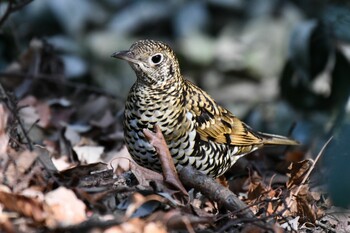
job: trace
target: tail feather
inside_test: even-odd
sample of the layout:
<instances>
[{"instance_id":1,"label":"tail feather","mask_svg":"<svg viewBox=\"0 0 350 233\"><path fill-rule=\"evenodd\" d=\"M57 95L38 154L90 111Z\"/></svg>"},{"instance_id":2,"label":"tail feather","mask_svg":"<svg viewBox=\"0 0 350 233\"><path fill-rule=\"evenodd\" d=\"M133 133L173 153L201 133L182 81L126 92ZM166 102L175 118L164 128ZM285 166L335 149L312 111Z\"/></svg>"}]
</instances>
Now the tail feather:
<instances>
[{"instance_id":1,"label":"tail feather","mask_svg":"<svg viewBox=\"0 0 350 233\"><path fill-rule=\"evenodd\" d=\"M259 132L258 134L263 140L263 144L266 145L299 145L301 144L297 141L284 136L276 135L272 134L262 133Z\"/></svg>"}]
</instances>

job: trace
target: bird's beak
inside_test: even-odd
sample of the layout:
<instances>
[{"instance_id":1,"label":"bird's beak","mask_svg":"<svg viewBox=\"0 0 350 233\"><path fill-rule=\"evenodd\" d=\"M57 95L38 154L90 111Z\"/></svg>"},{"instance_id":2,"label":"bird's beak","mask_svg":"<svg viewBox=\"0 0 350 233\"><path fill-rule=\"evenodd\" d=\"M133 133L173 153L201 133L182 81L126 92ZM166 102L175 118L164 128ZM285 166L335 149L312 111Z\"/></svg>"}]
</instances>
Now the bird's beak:
<instances>
[{"instance_id":1,"label":"bird's beak","mask_svg":"<svg viewBox=\"0 0 350 233\"><path fill-rule=\"evenodd\" d=\"M121 51L113 53L111 56L112 57L128 61L129 62L137 64L141 62L140 61L134 58L132 54L133 53L129 53L131 52L127 50L125 51Z\"/></svg>"}]
</instances>

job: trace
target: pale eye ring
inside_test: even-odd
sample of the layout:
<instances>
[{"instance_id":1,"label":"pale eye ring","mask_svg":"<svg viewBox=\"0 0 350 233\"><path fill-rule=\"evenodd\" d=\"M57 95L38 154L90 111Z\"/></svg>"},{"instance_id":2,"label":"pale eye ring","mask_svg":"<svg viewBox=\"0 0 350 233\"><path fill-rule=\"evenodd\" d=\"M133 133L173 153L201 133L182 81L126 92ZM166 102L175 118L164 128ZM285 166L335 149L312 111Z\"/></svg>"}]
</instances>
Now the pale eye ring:
<instances>
[{"instance_id":1,"label":"pale eye ring","mask_svg":"<svg viewBox=\"0 0 350 233\"><path fill-rule=\"evenodd\" d=\"M160 64L163 60L163 55L160 53L156 53L158 54L155 54L150 57L150 62L155 65L156 65Z\"/></svg>"}]
</instances>

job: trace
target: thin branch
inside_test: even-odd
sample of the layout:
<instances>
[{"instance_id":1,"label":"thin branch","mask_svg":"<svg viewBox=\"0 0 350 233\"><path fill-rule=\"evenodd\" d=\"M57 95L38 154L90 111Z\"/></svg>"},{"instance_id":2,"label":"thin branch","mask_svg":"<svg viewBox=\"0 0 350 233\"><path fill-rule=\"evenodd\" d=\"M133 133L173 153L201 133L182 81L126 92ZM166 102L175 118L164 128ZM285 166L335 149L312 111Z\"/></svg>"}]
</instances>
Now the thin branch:
<instances>
[{"instance_id":1,"label":"thin branch","mask_svg":"<svg viewBox=\"0 0 350 233\"><path fill-rule=\"evenodd\" d=\"M31 151L33 150L33 145L21 120L19 116L18 117L18 112L16 106L16 105L12 99L9 96L3 87L1 83L0 84L0 98L3 100L7 107L11 112L13 116L16 120L27 142L28 149Z\"/></svg>"},{"instance_id":2,"label":"thin branch","mask_svg":"<svg viewBox=\"0 0 350 233\"><path fill-rule=\"evenodd\" d=\"M298 187L293 197L296 197L300 191L302 187L303 186L307 183L306 182L314 168L319 159L330 142L332 140L333 136L328 139L328 140L323 146L315 159L315 160L312 164L310 168L303 179L301 183ZM288 208L290 208L292 204L295 199L296 198L292 198L288 206Z\"/></svg>"},{"instance_id":3,"label":"thin branch","mask_svg":"<svg viewBox=\"0 0 350 233\"><path fill-rule=\"evenodd\" d=\"M15 1L13 0L9 0L7 7L4 14L0 19L0 28L2 27L5 22L12 13L21 9L25 6L32 2L34 0L25 0L19 3L15 4Z\"/></svg>"},{"instance_id":4,"label":"thin branch","mask_svg":"<svg viewBox=\"0 0 350 233\"><path fill-rule=\"evenodd\" d=\"M212 200L217 202L221 206L233 212L236 212L239 217L246 218L255 218L254 213L248 208L246 204L242 201L232 192L227 188L224 187L212 178L204 174L190 166L180 167L182 166L178 165L178 171L180 179L185 186L189 188L193 188L201 192L205 196Z\"/></svg>"},{"instance_id":5,"label":"thin branch","mask_svg":"<svg viewBox=\"0 0 350 233\"><path fill-rule=\"evenodd\" d=\"M9 0L7 7L3 16L1 17L0 22L0 28L1 28L3 24L7 19L11 13L12 3L14 2L10 1Z\"/></svg>"}]
</instances>

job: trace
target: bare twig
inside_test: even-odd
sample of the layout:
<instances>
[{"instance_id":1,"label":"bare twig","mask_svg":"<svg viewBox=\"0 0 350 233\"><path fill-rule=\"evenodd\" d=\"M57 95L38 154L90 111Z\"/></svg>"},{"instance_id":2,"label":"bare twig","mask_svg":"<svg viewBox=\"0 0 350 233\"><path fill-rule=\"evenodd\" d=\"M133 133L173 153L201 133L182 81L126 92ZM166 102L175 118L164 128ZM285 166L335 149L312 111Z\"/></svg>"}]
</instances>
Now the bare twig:
<instances>
[{"instance_id":1,"label":"bare twig","mask_svg":"<svg viewBox=\"0 0 350 233\"><path fill-rule=\"evenodd\" d=\"M5 89L3 87L1 83L0 84L0 100L4 102L9 110L10 111L17 122L27 143L27 148L32 152L35 148L36 149L39 155L38 159L40 163L44 166L50 175L54 178L57 183L58 181L54 175L57 171L56 167L55 166L49 156L48 151L38 146L34 147L32 142L28 135L28 134L22 122L22 121L18 115L18 109L16 104L7 93Z\"/></svg>"},{"instance_id":2,"label":"bare twig","mask_svg":"<svg viewBox=\"0 0 350 233\"><path fill-rule=\"evenodd\" d=\"M4 102L11 113L18 123L22 132L22 133L26 140L28 148L31 152L33 150L33 146L31 141L20 118L18 115L17 107L13 100L12 100L3 87L1 83L0 84L0 99Z\"/></svg>"},{"instance_id":3,"label":"bare twig","mask_svg":"<svg viewBox=\"0 0 350 233\"><path fill-rule=\"evenodd\" d=\"M187 166L179 169L179 177L182 182L186 187L193 188L199 191L204 195L210 199L217 202L221 206L231 211L240 211L236 213L238 216L248 218L256 218L252 211L248 208L246 204L242 201L233 193L228 189L224 187L218 183L212 178L196 170L192 166Z\"/></svg>"},{"instance_id":4,"label":"bare twig","mask_svg":"<svg viewBox=\"0 0 350 233\"><path fill-rule=\"evenodd\" d=\"M4 14L0 19L0 28L1 28L10 15L14 12L19 10L34 0L25 0L16 4L14 0L9 0L7 7Z\"/></svg>"},{"instance_id":5,"label":"bare twig","mask_svg":"<svg viewBox=\"0 0 350 233\"><path fill-rule=\"evenodd\" d=\"M316 221L316 226L319 226L326 230L328 232L330 232L335 233L336 231L336 230L319 221Z\"/></svg>"},{"instance_id":6,"label":"bare twig","mask_svg":"<svg viewBox=\"0 0 350 233\"><path fill-rule=\"evenodd\" d=\"M325 143L316 157L314 162L312 164L310 168L304 177L301 183L298 187L289 204L288 207L289 208L291 207L293 202L295 199L294 197L298 196L299 193L301 189L305 184L310 175L319 159L330 142L332 140L333 136L331 137L330 137L326 143Z\"/></svg>"}]
</instances>

